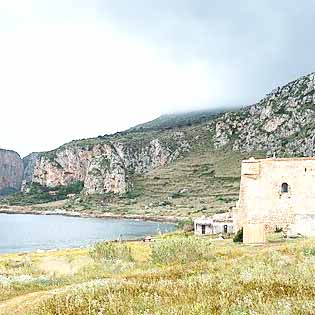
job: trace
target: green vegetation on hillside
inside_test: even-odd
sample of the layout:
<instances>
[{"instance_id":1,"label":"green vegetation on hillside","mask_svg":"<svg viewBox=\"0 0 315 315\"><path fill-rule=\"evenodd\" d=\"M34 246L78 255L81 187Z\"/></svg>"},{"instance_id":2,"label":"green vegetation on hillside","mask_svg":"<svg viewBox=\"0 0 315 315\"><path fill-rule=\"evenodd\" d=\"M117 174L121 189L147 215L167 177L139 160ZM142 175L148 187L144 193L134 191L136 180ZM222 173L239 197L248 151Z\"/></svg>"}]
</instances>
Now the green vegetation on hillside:
<instances>
[{"instance_id":1,"label":"green vegetation on hillside","mask_svg":"<svg viewBox=\"0 0 315 315\"><path fill-rule=\"evenodd\" d=\"M142 124L136 126L129 129L128 131L144 131L161 130L174 129L178 128L187 127L200 124L213 120L220 116L224 112L229 109L215 109L213 110L204 110L188 112L169 114L163 115L149 122Z\"/></svg>"},{"instance_id":2,"label":"green vegetation on hillside","mask_svg":"<svg viewBox=\"0 0 315 315\"><path fill-rule=\"evenodd\" d=\"M7 187L0 190L0 197L4 197L18 192L19 191L15 188L9 187Z\"/></svg>"},{"instance_id":3,"label":"green vegetation on hillside","mask_svg":"<svg viewBox=\"0 0 315 315\"><path fill-rule=\"evenodd\" d=\"M37 183L33 183L29 185L26 192L24 193L19 192L9 196L1 200L1 204L14 205L29 205L46 203L66 199L68 194L80 194L83 188L83 182L78 181L78 182L71 183L67 185L62 185L54 187L49 187L43 186Z\"/></svg>"}]
</instances>

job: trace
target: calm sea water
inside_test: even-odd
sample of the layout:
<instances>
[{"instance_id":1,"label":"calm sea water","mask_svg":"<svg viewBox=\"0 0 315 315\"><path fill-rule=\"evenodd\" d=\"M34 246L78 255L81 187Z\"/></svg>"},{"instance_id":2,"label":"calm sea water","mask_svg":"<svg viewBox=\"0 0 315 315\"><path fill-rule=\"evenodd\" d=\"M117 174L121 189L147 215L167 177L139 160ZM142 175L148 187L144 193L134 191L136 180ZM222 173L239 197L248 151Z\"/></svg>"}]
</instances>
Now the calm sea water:
<instances>
[{"instance_id":1,"label":"calm sea water","mask_svg":"<svg viewBox=\"0 0 315 315\"><path fill-rule=\"evenodd\" d=\"M122 219L108 219L86 218L70 217L54 215L38 215L16 214L0 214L0 253L33 251L40 249L44 250L48 249L78 247L90 245L98 241L103 240L127 239L136 239L144 236L173 231L175 228L174 224Z\"/></svg>"}]
</instances>

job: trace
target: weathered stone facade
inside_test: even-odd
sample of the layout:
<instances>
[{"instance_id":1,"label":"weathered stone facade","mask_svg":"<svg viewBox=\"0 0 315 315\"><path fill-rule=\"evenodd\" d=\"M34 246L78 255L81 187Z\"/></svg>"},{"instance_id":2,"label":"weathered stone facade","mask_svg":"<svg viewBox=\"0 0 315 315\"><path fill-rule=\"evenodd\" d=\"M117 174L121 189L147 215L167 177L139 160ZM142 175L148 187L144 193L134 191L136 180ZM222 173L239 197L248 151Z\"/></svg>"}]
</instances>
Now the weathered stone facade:
<instances>
[{"instance_id":1,"label":"weathered stone facade","mask_svg":"<svg viewBox=\"0 0 315 315\"><path fill-rule=\"evenodd\" d=\"M277 227L296 226L296 222L302 217L315 216L315 158L275 158L255 160L254 158L242 162L241 174L240 195L238 204L233 213L234 223L236 231L247 224L265 224L269 229L273 229ZM303 224L301 230L296 232L303 234Z\"/></svg>"},{"instance_id":2,"label":"weathered stone facade","mask_svg":"<svg viewBox=\"0 0 315 315\"><path fill-rule=\"evenodd\" d=\"M214 216L210 218L204 217L196 218L194 221L194 234L196 235L200 235L219 234L232 233L234 232L233 227L233 222L232 218L231 213L225 213L221 214L217 214L213 215Z\"/></svg>"}]
</instances>

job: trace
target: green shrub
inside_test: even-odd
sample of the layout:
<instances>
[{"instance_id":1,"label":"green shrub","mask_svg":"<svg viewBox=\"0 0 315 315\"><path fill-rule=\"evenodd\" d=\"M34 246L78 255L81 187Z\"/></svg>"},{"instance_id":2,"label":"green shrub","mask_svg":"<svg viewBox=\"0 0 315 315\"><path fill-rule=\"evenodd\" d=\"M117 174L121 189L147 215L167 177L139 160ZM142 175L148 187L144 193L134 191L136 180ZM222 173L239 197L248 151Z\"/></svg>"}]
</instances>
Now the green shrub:
<instances>
[{"instance_id":1,"label":"green shrub","mask_svg":"<svg viewBox=\"0 0 315 315\"><path fill-rule=\"evenodd\" d=\"M76 181L78 182L71 183L67 185L61 186L51 187L43 186L38 183L32 183L28 185L27 193L21 193L21 192L11 195L1 201L10 205L28 205L46 203L58 200L62 200L66 199L68 194L79 194L82 190L84 185L82 181ZM56 194L50 194L53 190Z\"/></svg>"},{"instance_id":2,"label":"green shrub","mask_svg":"<svg viewBox=\"0 0 315 315\"><path fill-rule=\"evenodd\" d=\"M191 262L201 260L213 259L211 252L211 244L209 240L205 239L196 238L191 236L192 237L166 239L158 241L152 245L151 260L152 264L161 264L184 263Z\"/></svg>"},{"instance_id":3,"label":"green shrub","mask_svg":"<svg viewBox=\"0 0 315 315\"><path fill-rule=\"evenodd\" d=\"M141 196L141 192L137 191L128 191L124 196L125 198L130 199L134 199L140 196Z\"/></svg>"},{"instance_id":4,"label":"green shrub","mask_svg":"<svg viewBox=\"0 0 315 315\"><path fill-rule=\"evenodd\" d=\"M240 229L240 231L239 229L233 239L233 242L243 242L243 228Z\"/></svg>"},{"instance_id":5,"label":"green shrub","mask_svg":"<svg viewBox=\"0 0 315 315\"><path fill-rule=\"evenodd\" d=\"M303 251L304 255L307 256L315 256L315 248L304 248Z\"/></svg>"},{"instance_id":6,"label":"green shrub","mask_svg":"<svg viewBox=\"0 0 315 315\"><path fill-rule=\"evenodd\" d=\"M275 231L275 233L279 233L283 232L283 228L281 227L276 226Z\"/></svg>"},{"instance_id":7,"label":"green shrub","mask_svg":"<svg viewBox=\"0 0 315 315\"><path fill-rule=\"evenodd\" d=\"M69 185L55 187L54 189L58 191L58 194L59 198L67 198L65 197L69 194L79 194L82 190L84 186L84 184L82 181L78 181L73 183L67 184Z\"/></svg>"},{"instance_id":8,"label":"green shrub","mask_svg":"<svg viewBox=\"0 0 315 315\"><path fill-rule=\"evenodd\" d=\"M117 243L111 242L98 242L90 249L89 254L94 260L99 261L105 260L108 261L114 261L118 260L122 261L126 261L130 262L134 260L131 254L131 250L127 245L126 243L118 242Z\"/></svg>"},{"instance_id":9,"label":"green shrub","mask_svg":"<svg viewBox=\"0 0 315 315\"><path fill-rule=\"evenodd\" d=\"M186 232L191 231L193 231L194 227L192 219L190 218L191 219L183 220L179 221L177 224L177 228L181 230L188 231Z\"/></svg>"}]
</instances>

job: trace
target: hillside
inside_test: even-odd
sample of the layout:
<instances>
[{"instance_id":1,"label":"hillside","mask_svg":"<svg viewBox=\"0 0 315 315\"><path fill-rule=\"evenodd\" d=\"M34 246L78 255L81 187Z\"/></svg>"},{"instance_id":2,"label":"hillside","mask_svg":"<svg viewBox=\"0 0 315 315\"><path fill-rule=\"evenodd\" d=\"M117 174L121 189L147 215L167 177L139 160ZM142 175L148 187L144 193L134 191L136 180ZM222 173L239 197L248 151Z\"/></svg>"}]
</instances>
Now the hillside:
<instances>
[{"instance_id":1,"label":"hillside","mask_svg":"<svg viewBox=\"0 0 315 315\"><path fill-rule=\"evenodd\" d=\"M314 151L315 131L314 127L315 115L315 75L312 73L275 89L258 103L238 110L222 113L206 111L163 116L151 122L137 126L127 131L95 138L72 141L52 151L32 155L24 160L24 195L15 196L8 202L23 204L23 198L33 203L32 194L45 193L47 198L39 199L43 202L64 199L67 193L79 193L78 187L82 187L82 194L64 205L70 209L90 209L123 213L179 214L186 215L227 211L234 203L238 196L240 160L251 156L264 157L273 155L282 156L312 156ZM52 198L50 191L57 195Z\"/></svg>"},{"instance_id":2,"label":"hillside","mask_svg":"<svg viewBox=\"0 0 315 315\"><path fill-rule=\"evenodd\" d=\"M82 196L76 200L66 201L64 208L74 210L83 211L87 209L126 215L144 215L157 217L162 216L174 216L178 217L185 216L196 216L228 211L235 203L238 199L240 176L240 164L241 160L248 157L248 153L244 153L225 151L213 151L205 149L201 151L195 150L165 166L157 168L142 175L136 177L133 181L133 188L126 194L120 196L110 195L98 195ZM255 152L255 156L264 156L264 152Z\"/></svg>"},{"instance_id":3,"label":"hillside","mask_svg":"<svg viewBox=\"0 0 315 315\"><path fill-rule=\"evenodd\" d=\"M203 123L217 118L222 115L222 113L229 110L222 110L216 109L218 110L203 110L190 112L176 113L163 115L147 123L141 124L129 129L128 132L133 131L139 131L160 130L165 130L169 129L182 128Z\"/></svg>"},{"instance_id":4,"label":"hillside","mask_svg":"<svg viewBox=\"0 0 315 315\"><path fill-rule=\"evenodd\" d=\"M238 112L230 112L223 115L215 121L215 131L214 144L217 149L229 145L233 151L239 151L266 150L268 155L277 154L277 156L310 156L314 155L314 148L315 130L314 126L315 110L315 74L313 73L289 83L282 87L278 87L256 104L243 109Z\"/></svg>"}]
</instances>

